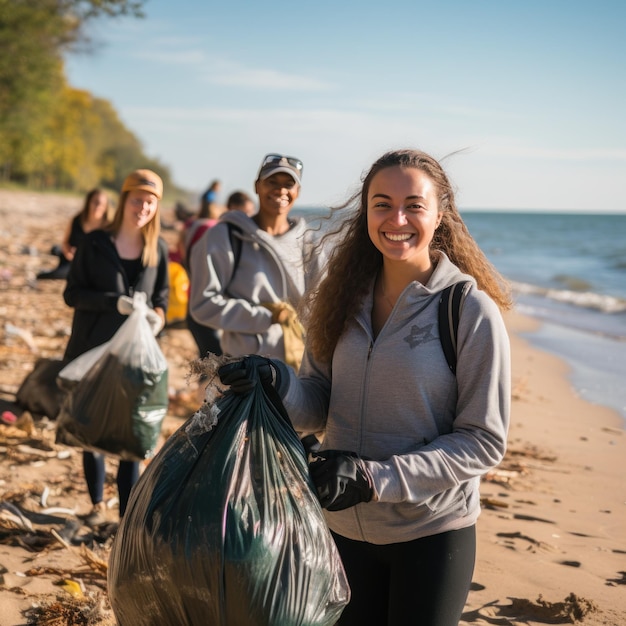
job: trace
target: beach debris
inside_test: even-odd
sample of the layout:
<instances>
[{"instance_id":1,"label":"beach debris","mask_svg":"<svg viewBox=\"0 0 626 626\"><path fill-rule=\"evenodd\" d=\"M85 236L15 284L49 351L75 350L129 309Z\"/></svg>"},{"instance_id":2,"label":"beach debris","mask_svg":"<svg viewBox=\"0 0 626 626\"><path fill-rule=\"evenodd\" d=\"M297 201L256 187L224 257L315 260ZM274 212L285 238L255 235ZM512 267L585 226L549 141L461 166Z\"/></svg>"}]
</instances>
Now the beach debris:
<instances>
[{"instance_id":1,"label":"beach debris","mask_svg":"<svg viewBox=\"0 0 626 626\"><path fill-rule=\"evenodd\" d=\"M34 421L31 414L27 411L25 411L12 423L0 423L0 441L5 443L10 439L18 439L33 435L35 431Z\"/></svg>"},{"instance_id":2,"label":"beach debris","mask_svg":"<svg viewBox=\"0 0 626 626\"><path fill-rule=\"evenodd\" d=\"M496 468L488 472L483 476L483 480L496 483L507 484L513 480L521 475L522 471L513 470L509 470Z\"/></svg>"},{"instance_id":3,"label":"beach debris","mask_svg":"<svg viewBox=\"0 0 626 626\"><path fill-rule=\"evenodd\" d=\"M40 499L40 504L44 509L47 505L47 499L50 493L50 488L46 485L42 491L42 493Z\"/></svg>"},{"instance_id":4,"label":"beach debris","mask_svg":"<svg viewBox=\"0 0 626 626\"><path fill-rule=\"evenodd\" d=\"M76 509L67 507L47 507L40 512L44 515L53 516L63 515L72 516L76 516Z\"/></svg>"},{"instance_id":5,"label":"beach debris","mask_svg":"<svg viewBox=\"0 0 626 626\"><path fill-rule=\"evenodd\" d=\"M115 621L111 612L104 608L104 599L99 593L92 595L84 595L78 598L72 596L62 595L48 599L41 599L29 609L23 612L24 617L28 620L27 625L33 626L115 626Z\"/></svg>"},{"instance_id":6,"label":"beach debris","mask_svg":"<svg viewBox=\"0 0 626 626\"><path fill-rule=\"evenodd\" d=\"M69 547L69 544L76 535L81 526L81 522L76 519L67 519L63 528L58 533L55 529L51 529L51 533L65 548Z\"/></svg>"},{"instance_id":7,"label":"beach debris","mask_svg":"<svg viewBox=\"0 0 626 626\"><path fill-rule=\"evenodd\" d=\"M53 450L46 450L35 447L25 444L21 444L16 446L16 450L22 454L46 459L56 458L57 452Z\"/></svg>"},{"instance_id":8,"label":"beach debris","mask_svg":"<svg viewBox=\"0 0 626 626\"><path fill-rule=\"evenodd\" d=\"M537 548L550 552L558 551L558 548L554 545L535 539L518 531L514 532L501 532L496 534L496 536L505 539L504 546L510 549L516 549L516 540L520 540L530 544L527 548L528 551L535 552L535 548Z\"/></svg>"},{"instance_id":9,"label":"beach debris","mask_svg":"<svg viewBox=\"0 0 626 626\"><path fill-rule=\"evenodd\" d=\"M612 427L602 427L602 431L621 436L624 432L623 429Z\"/></svg>"},{"instance_id":10,"label":"beach debris","mask_svg":"<svg viewBox=\"0 0 626 626\"><path fill-rule=\"evenodd\" d=\"M39 252L35 246L23 244L20 248L19 253L23 255L34 256L38 256Z\"/></svg>"},{"instance_id":11,"label":"beach debris","mask_svg":"<svg viewBox=\"0 0 626 626\"><path fill-rule=\"evenodd\" d=\"M24 342L31 352L35 353L39 352L31 332L16 326L9 322L6 322L4 327L6 336L9 337L16 337L20 339Z\"/></svg>"},{"instance_id":12,"label":"beach debris","mask_svg":"<svg viewBox=\"0 0 626 626\"><path fill-rule=\"evenodd\" d=\"M3 443L9 443L10 440L21 439L28 437L28 433L19 428L15 426L7 426L0 424L0 441ZM9 451L5 449L4 452Z\"/></svg>"},{"instance_id":13,"label":"beach debris","mask_svg":"<svg viewBox=\"0 0 626 626\"><path fill-rule=\"evenodd\" d=\"M481 505L485 508L489 508L497 510L506 508L510 507L508 503L494 498L488 497L481 497Z\"/></svg>"},{"instance_id":14,"label":"beach debris","mask_svg":"<svg viewBox=\"0 0 626 626\"><path fill-rule=\"evenodd\" d=\"M84 598L84 586L78 581L70 579L63 579L54 583L72 596L76 598Z\"/></svg>"},{"instance_id":15,"label":"beach debris","mask_svg":"<svg viewBox=\"0 0 626 626\"><path fill-rule=\"evenodd\" d=\"M15 530L29 533L33 533L34 529L29 519L25 517L21 510L10 502L2 501L0 504L0 529L5 530L13 531Z\"/></svg>"},{"instance_id":16,"label":"beach debris","mask_svg":"<svg viewBox=\"0 0 626 626\"><path fill-rule=\"evenodd\" d=\"M12 425L16 423L18 419L16 415L13 412L9 411L4 411L1 416L0 418L3 423L8 425Z\"/></svg>"},{"instance_id":17,"label":"beach debris","mask_svg":"<svg viewBox=\"0 0 626 626\"><path fill-rule=\"evenodd\" d=\"M513 517L515 519L527 521L533 521L545 523L550 524L555 524L555 522L551 520L546 519L524 514L514 514Z\"/></svg>"}]
</instances>

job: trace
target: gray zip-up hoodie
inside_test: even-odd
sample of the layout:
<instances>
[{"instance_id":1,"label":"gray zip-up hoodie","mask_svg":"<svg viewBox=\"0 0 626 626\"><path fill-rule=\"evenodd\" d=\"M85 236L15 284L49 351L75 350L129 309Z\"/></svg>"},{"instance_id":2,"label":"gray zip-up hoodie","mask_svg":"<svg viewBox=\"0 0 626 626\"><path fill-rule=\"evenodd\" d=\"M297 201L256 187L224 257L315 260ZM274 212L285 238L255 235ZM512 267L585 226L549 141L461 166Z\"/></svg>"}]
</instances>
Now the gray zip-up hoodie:
<instances>
[{"instance_id":1,"label":"gray zip-up hoodie","mask_svg":"<svg viewBox=\"0 0 626 626\"><path fill-rule=\"evenodd\" d=\"M311 256L312 234L303 218L289 218L293 226L283 235L273 236L258 228L253 219L239 211L229 211L220 217L220 222L207 231L192 248L189 261L191 284L189 306L191 317L201 324L222 330L221 345L223 352L235 356L255 354L284 359L284 345L282 327L278 324L272 324L272 313L260 304L264 302L288 302L296 309L303 294L319 277L325 257L319 250ZM232 236L241 239L241 254L236 268L228 231L228 223L233 224Z\"/></svg>"},{"instance_id":2,"label":"gray zip-up hoodie","mask_svg":"<svg viewBox=\"0 0 626 626\"><path fill-rule=\"evenodd\" d=\"M331 365L318 363L306 353L298 376L290 368L288 386L280 385L286 408L297 430L302 432L325 432L322 448L352 451L366 459L374 480L375 499L338 512L325 512L330 529L351 539L383 544L401 542L473 525L480 512L479 477L501 461L506 447L510 411L510 346L503 320L497 306L486 294L476 288L472 277L461 273L443 253L427 285L413 282L404 290L375 341L371 327L372 289L365 300L357 320L348 327L337 344ZM439 294L448 284L470 279L474 284L465 299L458 331L456 378L448 368L439 339L437 315Z\"/></svg>"}]
</instances>

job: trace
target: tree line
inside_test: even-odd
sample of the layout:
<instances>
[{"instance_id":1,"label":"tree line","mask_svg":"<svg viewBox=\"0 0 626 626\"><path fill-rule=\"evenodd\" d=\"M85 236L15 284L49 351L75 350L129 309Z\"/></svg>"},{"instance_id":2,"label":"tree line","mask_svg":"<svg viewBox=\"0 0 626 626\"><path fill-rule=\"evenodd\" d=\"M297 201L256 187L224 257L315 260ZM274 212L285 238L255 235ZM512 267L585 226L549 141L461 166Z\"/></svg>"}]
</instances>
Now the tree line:
<instances>
[{"instance_id":1,"label":"tree line","mask_svg":"<svg viewBox=\"0 0 626 626\"><path fill-rule=\"evenodd\" d=\"M89 22L101 16L142 18L142 0L0 0L0 182L14 182L33 189L83 191L96 186L119 189L128 172L141 166L155 170L162 178L166 189L174 189L169 169L157 160L145 155L140 141L122 122L109 101L95 97L87 91L75 89L66 82L63 55L89 49L91 43L87 34Z\"/></svg>"}]
</instances>

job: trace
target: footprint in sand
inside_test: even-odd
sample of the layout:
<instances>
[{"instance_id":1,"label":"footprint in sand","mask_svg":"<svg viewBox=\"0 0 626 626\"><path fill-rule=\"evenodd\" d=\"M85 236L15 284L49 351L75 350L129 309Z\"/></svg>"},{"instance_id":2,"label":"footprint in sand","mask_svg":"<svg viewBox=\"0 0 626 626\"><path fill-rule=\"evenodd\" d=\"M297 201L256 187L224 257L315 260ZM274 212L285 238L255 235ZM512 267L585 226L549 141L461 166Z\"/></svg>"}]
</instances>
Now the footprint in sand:
<instances>
[{"instance_id":1,"label":"footprint in sand","mask_svg":"<svg viewBox=\"0 0 626 626\"><path fill-rule=\"evenodd\" d=\"M599 610L594 602L578 596L572 593L561 602L548 602L540 595L535 602L527 599L515 598L508 598L512 603L508 605L500 604L496 601L489 603L474 611L467 612L462 615L462 620L467 623L475 622L479 619L493 625L510 625L514 623L526 623L530 621L547 624L564 623L576 623L583 620L586 616Z\"/></svg>"}]
</instances>

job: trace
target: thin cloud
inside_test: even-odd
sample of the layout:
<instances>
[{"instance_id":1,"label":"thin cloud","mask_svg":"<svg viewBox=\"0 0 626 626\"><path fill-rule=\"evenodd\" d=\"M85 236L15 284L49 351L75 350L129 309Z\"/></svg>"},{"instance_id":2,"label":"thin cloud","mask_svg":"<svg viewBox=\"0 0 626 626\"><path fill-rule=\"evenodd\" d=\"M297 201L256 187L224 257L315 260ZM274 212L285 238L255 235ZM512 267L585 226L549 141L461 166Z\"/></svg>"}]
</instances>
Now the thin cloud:
<instances>
[{"instance_id":1,"label":"thin cloud","mask_svg":"<svg viewBox=\"0 0 626 626\"><path fill-rule=\"evenodd\" d=\"M270 67L249 67L221 56L208 55L198 44L173 37L167 37L154 41L150 48L143 48L134 53L136 58L156 64L174 65L194 71L198 80L212 85L241 87L257 89L278 89L290 91L305 91L314 92L327 91L333 88L331 84L313 77L285 72Z\"/></svg>"},{"instance_id":2,"label":"thin cloud","mask_svg":"<svg viewBox=\"0 0 626 626\"><path fill-rule=\"evenodd\" d=\"M271 125L275 120L282 121L286 120L307 122L313 120L324 123L334 121L343 124L346 120L369 119L368 115L351 112L328 109L305 109L301 110L293 109L240 109L209 107L166 107L150 106L148 107L124 107L125 114L134 116L133 118L158 121L168 121L187 122L191 125L201 122L238 121L255 125L261 122Z\"/></svg>"},{"instance_id":3,"label":"thin cloud","mask_svg":"<svg viewBox=\"0 0 626 626\"><path fill-rule=\"evenodd\" d=\"M313 77L281 71L270 67L261 67L247 66L224 57L206 56L199 74L199 79L212 85L241 87L258 90L278 89L288 91L301 91L318 92L333 89L331 84Z\"/></svg>"},{"instance_id":4,"label":"thin cloud","mask_svg":"<svg viewBox=\"0 0 626 626\"><path fill-rule=\"evenodd\" d=\"M247 68L231 64L231 68L226 71L208 72L204 74L204 79L213 84L243 87L258 89L274 89L317 92L326 91L332 88L330 84L314 78L281 72L273 69L253 68Z\"/></svg>"},{"instance_id":5,"label":"thin cloud","mask_svg":"<svg viewBox=\"0 0 626 626\"><path fill-rule=\"evenodd\" d=\"M532 159L557 160L577 162L607 160L626 160L626 149L618 148L550 148L530 146L518 146L511 144L504 146L498 146L494 147L487 144L482 139L481 144L485 146L480 152L492 156L497 156L518 157Z\"/></svg>"}]
</instances>

